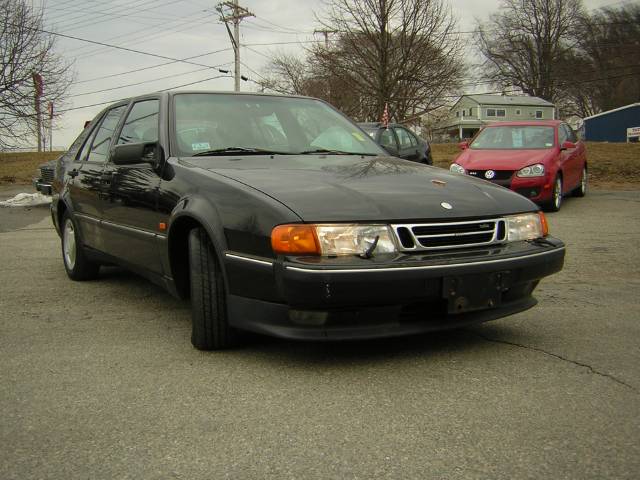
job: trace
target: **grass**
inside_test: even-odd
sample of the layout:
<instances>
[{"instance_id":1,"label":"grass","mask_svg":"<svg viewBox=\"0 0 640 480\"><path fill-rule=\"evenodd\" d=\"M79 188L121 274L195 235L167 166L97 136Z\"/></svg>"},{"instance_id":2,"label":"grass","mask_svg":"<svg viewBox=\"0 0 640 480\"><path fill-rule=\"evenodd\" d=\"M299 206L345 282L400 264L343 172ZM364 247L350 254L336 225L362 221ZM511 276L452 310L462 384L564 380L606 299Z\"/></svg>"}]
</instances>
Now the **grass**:
<instances>
[{"instance_id":1,"label":"grass","mask_svg":"<svg viewBox=\"0 0 640 480\"><path fill-rule=\"evenodd\" d=\"M33 178L39 174L38 170L38 166L47 161L58 158L63 152L52 152L22 152L10 153L0 152L0 185L15 184L30 184Z\"/></svg>"},{"instance_id":2,"label":"grass","mask_svg":"<svg viewBox=\"0 0 640 480\"><path fill-rule=\"evenodd\" d=\"M591 186L619 189L640 189L640 143L620 143L586 142L587 158L590 173L589 178ZM432 144L432 153L435 165L446 169L460 152L458 145L454 144Z\"/></svg>"},{"instance_id":3,"label":"grass","mask_svg":"<svg viewBox=\"0 0 640 480\"><path fill-rule=\"evenodd\" d=\"M640 188L640 143L605 143L587 142L587 155L590 172L590 182L592 186L607 188L613 188L636 189ZM58 157L62 152L22 152L18 153L0 153L0 185L13 184L30 184L40 164ZM451 162L460 152L456 143L448 144L432 144L432 153L434 160L434 165L447 169Z\"/></svg>"}]
</instances>

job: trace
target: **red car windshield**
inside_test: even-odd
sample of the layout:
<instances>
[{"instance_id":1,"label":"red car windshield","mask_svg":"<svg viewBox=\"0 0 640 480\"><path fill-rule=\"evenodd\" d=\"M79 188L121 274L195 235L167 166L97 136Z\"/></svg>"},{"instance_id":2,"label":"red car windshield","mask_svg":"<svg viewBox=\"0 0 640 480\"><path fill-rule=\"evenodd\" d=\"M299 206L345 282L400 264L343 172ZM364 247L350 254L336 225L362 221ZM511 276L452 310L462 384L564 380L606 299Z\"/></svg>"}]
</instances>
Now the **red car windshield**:
<instances>
[{"instance_id":1,"label":"red car windshield","mask_svg":"<svg viewBox=\"0 0 640 480\"><path fill-rule=\"evenodd\" d=\"M494 126L488 127L481 131L470 146L471 149L496 149L500 150L507 149L548 149L554 147L554 128L547 126Z\"/></svg>"}]
</instances>

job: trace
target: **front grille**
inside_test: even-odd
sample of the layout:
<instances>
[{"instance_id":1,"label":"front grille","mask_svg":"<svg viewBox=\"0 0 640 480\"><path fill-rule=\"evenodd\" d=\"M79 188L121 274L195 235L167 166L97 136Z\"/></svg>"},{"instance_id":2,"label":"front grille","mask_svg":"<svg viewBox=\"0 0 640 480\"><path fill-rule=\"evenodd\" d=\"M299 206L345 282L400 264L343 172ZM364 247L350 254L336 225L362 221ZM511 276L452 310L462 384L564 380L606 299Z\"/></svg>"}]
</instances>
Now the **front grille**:
<instances>
[{"instance_id":1,"label":"front grille","mask_svg":"<svg viewBox=\"0 0 640 480\"><path fill-rule=\"evenodd\" d=\"M49 183L53 182L54 176L54 170L53 168L46 166L48 167L42 167L40 168L40 172L41 178L44 183Z\"/></svg>"},{"instance_id":2,"label":"front grille","mask_svg":"<svg viewBox=\"0 0 640 480\"><path fill-rule=\"evenodd\" d=\"M415 224L392 225L402 251L414 251L437 250L452 248L461 248L490 245L504 242L506 238L506 223L504 219L489 219L459 222L450 222Z\"/></svg>"},{"instance_id":3,"label":"front grille","mask_svg":"<svg viewBox=\"0 0 640 480\"><path fill-rule=\"evenodd\" d=\"M514 171L508 170L491 170L494 172L494 176L491 178L487 178L486 175L487 170L469 170L467 173L471 176L489 181L505 187L509 188L511 184L511 181Z\"/></svg>"}]
</instances>

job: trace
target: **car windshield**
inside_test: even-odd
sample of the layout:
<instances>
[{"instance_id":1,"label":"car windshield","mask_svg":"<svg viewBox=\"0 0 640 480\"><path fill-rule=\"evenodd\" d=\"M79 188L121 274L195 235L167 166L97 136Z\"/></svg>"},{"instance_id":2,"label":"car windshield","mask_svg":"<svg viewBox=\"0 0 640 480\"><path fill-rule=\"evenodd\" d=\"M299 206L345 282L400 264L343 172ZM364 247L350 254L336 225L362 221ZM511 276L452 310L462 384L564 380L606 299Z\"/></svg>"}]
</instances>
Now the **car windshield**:
<instances>
[{"instance_id":1,"label":"car windshield","mask_svg":"<svg viewBox=\"0 0 640 480\"><path fill-rule=\"evenodd\" d=\"M472 149L546 149L554 147L554 128L547 126L497 126L495 127L488 127L481 131L469 147Z\"/></svg>"},{"instance_id":2,"label":"car windshield","mask_svg":"<svg viewBox=\"0 0 640 480\"><path fill-rule=\"evenodd\" d=\"M354 124L328 105L318 100L303 98L268 96L200 93L186 93L174 95L174 153L180 156L239 154L266 154L339 153L373 155L384 155L381 149Z\"/></svg>"}]
</instances>

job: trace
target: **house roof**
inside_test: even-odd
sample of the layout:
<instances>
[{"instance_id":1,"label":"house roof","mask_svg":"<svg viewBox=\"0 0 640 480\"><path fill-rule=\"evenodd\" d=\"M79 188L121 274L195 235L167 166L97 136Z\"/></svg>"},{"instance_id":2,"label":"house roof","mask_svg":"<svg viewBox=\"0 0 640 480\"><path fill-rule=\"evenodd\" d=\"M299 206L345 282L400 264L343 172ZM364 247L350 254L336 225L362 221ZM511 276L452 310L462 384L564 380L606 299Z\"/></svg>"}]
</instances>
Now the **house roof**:
<instances>
[{"instance_id":1,"label":"house roof","mask_svg":"<svg viewBox=\"0 0 640 480\"><path fill-rule=\"evenodd\" d=\"M460 98L466 97L480 104L524 106L546 106L553 107L554 104L538 97L526 96L512 96L502 95L480 94L473 94L469 95L464 95Z\"/></svg>"},{"instance_id":2,"label":"house roof","mask_svg":"<svg viewBox=\"0 0 640 480\"><path fill-rule=\"evenodd\" d=\"M584 120L588 120L597 117L609 114L618 111L637 106L640 106L640 102L636 103L634 103L621 107L603 112L584 118Z\"/></svg>"}]
</instances>

